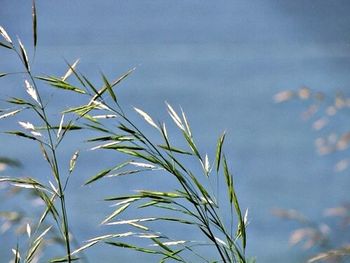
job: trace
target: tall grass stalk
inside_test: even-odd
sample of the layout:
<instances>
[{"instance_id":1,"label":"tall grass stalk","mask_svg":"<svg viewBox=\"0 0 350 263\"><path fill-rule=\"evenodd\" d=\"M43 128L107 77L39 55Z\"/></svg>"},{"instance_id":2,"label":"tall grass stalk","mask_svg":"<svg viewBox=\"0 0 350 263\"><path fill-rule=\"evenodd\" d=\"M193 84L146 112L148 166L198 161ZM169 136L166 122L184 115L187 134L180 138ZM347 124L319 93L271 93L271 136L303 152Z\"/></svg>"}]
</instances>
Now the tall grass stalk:
<instances>
[{"instance_id":1,"label":"tall grass stalk","mask_svg":"<svg viewBox=\"0 0 350 263\"><path fill-rule=\"evenodd\" d=\"M183 139L185 147L178 147L169 136L165 122L157 122L146 112L138 108L133 109L158 135L159 140L149 136L128 116L120 105L119 100L114 88L132 73L133 68L112 82L101 72L102 86L98 87L77 70L78 61L72 64L67 63L68 71L62 78L50 75L36 76L32 74L32 66L23 43L18 39L18 46L14 43L4 28L0 27L0 33L4 39L0 45L16 53L24 67L25 73L28 78L25 82L26 90L32 101L20 98L12 98L8 102L17 106L15 110L1 114L0 119L14 116L24 110L32 110L44 124L46 134L41 134L38 129L28 122L19 122L25 131L11 131L7 133L37 141L50 168L56 184L46 185L32 178L22 178L2 177L0 181L11 182L17 186L34 189L46 204L46 208L38 223L38 229L48 214L52 216L61 232L65 245L66 255L62 258L52 260L51 262L70 262L77 259L76 255L98 243L102 243L115 247L127 248L137 251L161 256L161 263L170 260L180 262L190 262L193 257L205 262L246 263L255 261L247 258L245 253L247 242L246 228L248 223L247 212L242 213L234 185L234 178L228 167L227 159L223 152L225 133L219 137L216 147L214 161L210 161L208 154L203 154L196 143L186 115L183 110L177 111L167 102L166 107L170 117ZM132 194L111 196L104 200L116 202L116 209L101 222L103 226L128 227L131 231L120 233L112 233L90 239L82 246L72 251L69 225L65 197L65 192L69 179L69 175L73 172L79 153L75 152L70 161L67 177L62 173L57 156L58 147L69 130L83 128L98 132L97 136L87 140L93 144L92 150L107 150L123 155L128 159L103 170L86 181L86 185L110 177L130 176L151 171L164 174L176 182L175 190L167 191L156 189L141 189ZM82 105L70 107L63 112L59 125L53 125L47 113L46 106L40 92L39 83L66 90L86 102ZM171 237L171 233L162 233L160 229L161 225L170 223L193 228L202 234L201 240L178 239ZM132 207L140 213L151 211L157 215L150 218L144 214L140 217L123 220L118 218ZM35 3L33 0L33 46L36 51L37 39L37 19ZM214 249L215 260L206 259L200 249L203 245ZM149 245L145 246L121 240L128 237L149 241ZM32 244L28 251L33 250L44 236L45 230ZM223 186L227 197L219 202L219 189ZM72 115L71 121L64 125L64 116ZM75 77L76 86L68 80ZM10 73L2 73L0 77L4 77ZM59 199L59 207L55 203L55 199ZM15 261L20 260L17 251ZM156 226L150 226L151 222L156 222ZM111 122L118 128L107 124ZM225 211L228 205L229 214ZM191 166L187 165L189 159Z\"/></svg>"},{"instance_id":2,"label":"tall grass stalk","mask_svg":"<svg viewBox=\"0 0 350 263\"><path fill-rule=\"evenodd\" d=\"M60 225L59 219L55 218L59 228L62 230L63 237L66 249L67 262L72 262L68 219L66 206L63 177L61 174L57 158L57 149L58 143L54 141L54 134L55 130L51 124L46 111L36 79L33 74L31 68L31 62L29 59L26 49L20 39L18 37L18 48L3 27L0 27L0 33L6 42L1 42L1 46L7 48L16 53L16 54L24 68L24 75L25 73L30 80L25 80L25 86L27 92L33 100L33 103L26 100L14 98L8 102L19 105L24 105L25 107L15 112L8 116L16 114L25 109L29 109L36 113L39 119L43 121L48 140L47 142L42 139L42 135L28 122L26 123L20 122L21 126L30 133L29 135L20 131L10 131L7 133L34 140L38 143L43 153L58 187L58 192L53 185L52 187L54 191L34 180L28 179L1 178L1 181L6 181L14 183L21 187L28 187L28 185L41 193L43 201L46 203L47 207L38 224L38 228L50 210L53 211L54 207L54 200L58 197L60 204L62 224L62 228ZM37 40L37 18L35 2L33 0L32 7L33 41L34 50L36 50ZM44 191L45 190L51 192L53 195L49 199ZM62 140L63 136L59 139Z\"/></svg>"}]
</instances>

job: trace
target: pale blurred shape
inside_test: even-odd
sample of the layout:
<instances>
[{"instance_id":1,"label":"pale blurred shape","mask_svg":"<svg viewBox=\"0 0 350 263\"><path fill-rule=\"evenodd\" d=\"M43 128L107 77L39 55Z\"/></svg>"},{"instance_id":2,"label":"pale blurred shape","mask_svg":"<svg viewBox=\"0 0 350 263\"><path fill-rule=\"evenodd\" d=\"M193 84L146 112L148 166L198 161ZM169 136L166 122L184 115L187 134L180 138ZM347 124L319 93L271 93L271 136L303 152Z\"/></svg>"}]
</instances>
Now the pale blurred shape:
<instances>
[{"instance_id":1,"label":"pale blurred shape","mask_svg":"<svg viewBox=\"0 0 350 263\"><path fill-rule=\"evenodd\" d=\"M341 172L347 169L349 165L349 161L348 159L344 159L340 161L336 163L336 164L334 168L335 172Z\"/></svg>"},{"instance_id":2,"label":"pale blurred shape","mask_svg":"<svg viewBox=\"0 0 350 263\"><path fill-rule=\"evenodd\" d=\"M335 107L339 109L340 109L346 106L346 102L344 98L341 96L337 96L335 100Z\"/></svg>"},{"instance_id":3,"label":"pale blurred shape","mask_svg":"<svg viewBox=\"0 0 350 263\"><path fill-rule=\"evenodd\" d=\"M333 106L329 106L328 108L327 106L326 113L328 116L334 116L337 112L337 108Z\"/></svg>"},{"instance_id":4,"label":"pale blurred shape","mask_svg":"<svg viewBox=\"0 0 350 263\"><path fill-rule=\"evenodd\" d=\"M298 94L299 98L305 100L310 98L311 92L309 88L304 87L300 89L299 88Z\"/></svg>"},{"instance_id":5,"label":"pale blurred shape","mask_svg":"<svg viewBox=\"0 0 350 263\"><path fill-rule=\"evenodd\" d=\"M311 117L317 112L319 108L318 105L314 104L312 105L310 105L307 110L302 113L302 116L303 120L307 120Z\"/></svg>"},{"instance_id":6,"label":"pale blurred shape","mask_svg":"<svg viewBox=\"0 0 350 263\"><path fill-rule=\"evenodd\" d=\"M328 135L328 143L333 144L335 144L336 143L338 139L338 135L336 133L332 133Z\"/></svg>"},{"instance_id":7,"label":"pale blurred shape","mask_svg":"<svg viewBox=\"0 0 350 263\"><path fill-rule=\"evenodd\" d=\"M350 138L350 132L346 132L348 133L343 134L339 140L338 141L336 145L336 148L339 150L343 150L347 149L349 144Z\"/></svg>"},{"instance_id":8,"label":"pale blurred shape","mask_svg":"<svg viewBox=\"0 0 350 263\"><path fill-rule=\"evenodd\" d=\"M323 137L318 137L315 141L315 146L318 148L322 147L326 145L326 139L322 138Z\"/></svg>"},{"instance_id":9,"label":"pale blurred shape","mask_svg":"<svg viewBox=\"0 0 350 263\"><path fill-rule=\"evenodd\" d=\"M7 167L8 166L4 163L0 162L0 172L5 170Z\"/></svg>"},{"instance_id":10,"label":"pale blurred shape","mask_svg":"<svg viewBox=\"0 0 350 263\"><path fill-rule=\"evenodd\" d=\"M291 99L294 95L295 94L291 91L287 90L279 92L278 93L274 95L273 99L275 103L279 103L287 101Z\"/></svg>"},{"instance_id":11,"label":"pale blurred shape","mask_svg":"<svg viewBox=\"0 0 350 263\"><path fill-rule=\"evenodd\" d=\"M337 216L342 217L347 215L348 211L345 207L336 207L332 208L329 208L324 211L324 215L327 216L332 216L330 217Z\"/></svg>"},{"instance_id":12,"label":"pale blurred shape","mask_svg":"<svg viewBox=\"0 0 350 263\"><path fill-rule=\"evenodd\" d=\"M331 153L333 151L333 147L332 147L325 145L320 147L317 149L318 154L323 155L325 155Z\"/></svg>"},{"instance_id":13,"label":"pale blurred shape","mask_svg":"<svg viewBox=\"0 0 350 263\"><path fill-rule=\"evenodd\" d=\"M317 130L321 130L323 128L328 124L329 120L328 118L323 117L319 119L314 122L312 126L313 128L313 129Z\"/></svg>"}]
</instances>

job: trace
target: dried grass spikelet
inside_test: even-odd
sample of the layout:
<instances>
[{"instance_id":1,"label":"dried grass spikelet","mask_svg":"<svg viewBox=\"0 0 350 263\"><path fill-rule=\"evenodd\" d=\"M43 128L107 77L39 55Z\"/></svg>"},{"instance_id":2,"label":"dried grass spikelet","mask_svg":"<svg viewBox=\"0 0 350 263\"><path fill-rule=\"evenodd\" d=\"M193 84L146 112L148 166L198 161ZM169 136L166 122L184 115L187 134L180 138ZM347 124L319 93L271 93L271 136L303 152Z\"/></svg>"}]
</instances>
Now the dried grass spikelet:
<instances>
[{"instance_id":1,"label":"dried grass spikelet","mask_svg":"<svg viewBox=\"0 0 350 263\"><path fill-rule=\"evenodd\" d=\"M11 44L13 43L11 39L5 29L1 26L0 27L0 35L2 35L2 36L7 42Z\"/></svg>"}]
</instances>

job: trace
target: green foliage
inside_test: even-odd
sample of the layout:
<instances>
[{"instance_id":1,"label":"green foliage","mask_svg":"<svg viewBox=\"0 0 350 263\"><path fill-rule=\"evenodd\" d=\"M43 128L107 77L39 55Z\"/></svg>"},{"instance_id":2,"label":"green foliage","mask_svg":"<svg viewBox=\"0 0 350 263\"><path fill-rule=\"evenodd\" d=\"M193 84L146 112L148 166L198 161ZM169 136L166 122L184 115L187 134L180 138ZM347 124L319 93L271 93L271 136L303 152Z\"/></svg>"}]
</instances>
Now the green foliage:
<instances>
[{"instance_id":1,"label":"green foliage","mask_svg":"<svg viewBox=\"0 0 350 263\"><path fill-rule=\"evenodd\" d=\"M166 103L168 113L183 139L186 147L182 148L175 144L168 134L165 122L155 122L149 114L138 108L133 109L152 127L159 137L157 141L146 135L124 112L120 106L115 87L135 70L130 70L112 82L101 72L102 87L98 88L84 75L76 70L79 59L71 65L67 62L68 68L67 73L62 78L49 74L41 76L34 75L31 61L22 42L18 38L18 44L14 43L4 28L0 26L0 33L3 38L0 46L15 53L24 69L19 78L25 77L25 88L30 98L12 98L7 102L17 107L1 114L0 119L8 118L26 111L34 113L40 126L35 126L29 122L19 122L22 130L7 131L8 134L31 140L38 145L52 175L52 181L48 184L33 178L0 177L0 182L9 184L15 187L33 191L45 205L45 209L36 220L35 232L27 224L27 231L29 239L25 257L20 255L21 248L17 246L14 250L14 262L31 262L37 259L37 253L45 242L45 236L50 232L56 231L65 248L65 255L53 259L49 262L72 262L79 259L76 255L82 255L83 251L101 242L112 247L119 247L160 256L160 262L168 261L189 262L194 257L200 261L211 262L201 255L199 248L207 245L217 253L214 262L235 262L240 263L253 262L253 259L247 259L245 253L247 238L246 234L247 220L247 212L243 216L238 200L233 177L223 152L225 134L219 137L214 161L210 162L208 154L203 154L196 144L187 118L184 112L179 113L170 104ZM82 129L92 130L99 135L86 141L94 144L91 150L108 150L113 154L117 153L128 158L125 162L115 164L113 167L105 169L90 178L85 184L90 184L108 177L128 176L155 171L176 181L176 188L168 191L153 189L143 189L125 196L117 195L106 198L106 201L118 201L115 210L104 218L100 225L111 225L116 228L124 226L130 228L128 232L116 234L112 233L90 239L84 245L72 250L74 239L68 220L66 204L65 191L78 160L79 150L72 155L69 164L62 164L58 162L59 147L61 142L69 132ZM63 111L60 123L52 120L46 111L48 106L41 96L41 86L50 86L57 89L62 89L74 96L78 96L82 104L76 106L72 105ZM167 233L161 233L162 226L170 223L180 226L185 225L194 229L201 233L202 240L174 239ZM227 195L227 202L218 202L219 189L213 191L211 185L213 181L219 183L221 177L225 178ZM37 44L37 10L33 0L32 11L33 45L35 52ZM119 216L131 208L145 214L140 217L119 221ZM150 242L147 246L125 242L119 240L129 236ZM202 172L193 172L194 166L188 167L184 159L196 163ZM105 124L110 119L118 123L117 128L110 128ZM145 216L150 208L157 213L153 218ZM73 76L78 84L73 84L68 80ZM16 164L6 159L1 159L3 163ZM150 222L158 222L154 227L149 226ZM9 73L1 73L0 77L6 77ZM70 120L65 122L65 116L69 116ZM171 216L163 215L171 211ZM225 211L229 207L229 216Z\"/></svg>"}]
</instances>

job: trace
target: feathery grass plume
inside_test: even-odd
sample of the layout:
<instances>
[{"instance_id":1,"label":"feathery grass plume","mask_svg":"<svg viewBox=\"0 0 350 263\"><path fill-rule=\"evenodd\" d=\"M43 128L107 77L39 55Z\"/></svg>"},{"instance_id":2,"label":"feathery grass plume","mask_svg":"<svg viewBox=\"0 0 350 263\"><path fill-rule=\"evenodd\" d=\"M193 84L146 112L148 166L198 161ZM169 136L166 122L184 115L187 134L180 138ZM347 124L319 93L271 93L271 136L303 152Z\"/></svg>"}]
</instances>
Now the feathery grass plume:
<instances>
[{"instance_id":1,"label":"feathery grass plume","mask_svg":"<svg viewBox=\"0 0 350 263\"><path fill-rule=\"evenodd\" d=\"M38 95L35 89L30 83L28 80L23 81L25 82L26 91L34 101L35 101L40 105L41 105L39 101Z\"/></svg>"}]
</instances>

